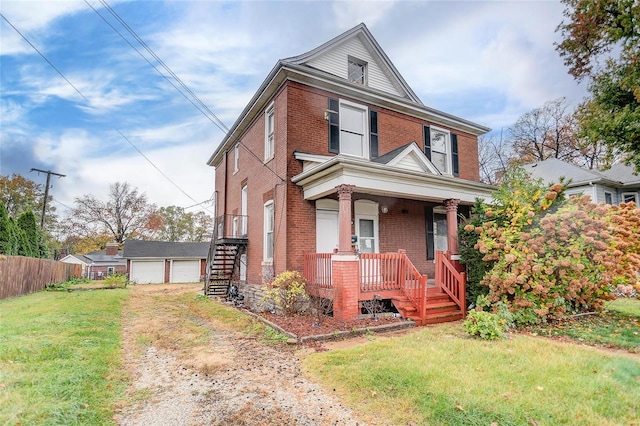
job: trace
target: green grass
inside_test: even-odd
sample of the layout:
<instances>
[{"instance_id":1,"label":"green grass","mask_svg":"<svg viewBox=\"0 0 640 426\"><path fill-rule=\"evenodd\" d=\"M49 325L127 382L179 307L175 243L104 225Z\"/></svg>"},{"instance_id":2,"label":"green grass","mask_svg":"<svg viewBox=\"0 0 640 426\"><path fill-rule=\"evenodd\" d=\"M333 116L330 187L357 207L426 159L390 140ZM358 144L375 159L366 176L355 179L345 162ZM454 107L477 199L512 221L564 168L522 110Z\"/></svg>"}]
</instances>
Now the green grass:
<instances>
[{"instance_id":1,"label":"green grass","mask_svg":"<svg viewBox=\"0 0 640 426\"><path fill-rule=\"evenodd\" d=\"M7 425L93 425L115 424L112 419L115 401L122 397L126 383L126 376L120 370L121 314L122 303L128 296L128 290L110 290L106 291L60 292L43 292L8 300L0 301L0 423Z\"/></svg>"},{"instance_id":2,"label":"green grass","mask_svg":"<svg viewBox=\"0 0 640 426\"><path fill-rule=\"evenodd\" d=\"M623 349L631 352L640 353L640 300L627 298L621 298L608 303L605 311L600 314L583 316L553 324L536 326L528 329L532 332L543 336L556 337L562 336L571 338L580 342L600 346Z\"/></svg>"},{"instance_id":3,"label":"green grass","mask_svg":"<svg viewBox=\"0 0 640 426\"><path fill-rule=\"evenodd\" d=\"M468 337L459 326L445 325L426 328L399 338L388 339L350 349L312 354L303 360L309 373L343 398L361 414L377 420L378 424L489 425L494 422L500 425L554 425L558 424L597 425L637 424L640 420L640 400L636 397L640 379L640 361L631 357L610 355L598 350L524 335L516 335L504 340L484 341Z\"/></svg>"}]
</instances>

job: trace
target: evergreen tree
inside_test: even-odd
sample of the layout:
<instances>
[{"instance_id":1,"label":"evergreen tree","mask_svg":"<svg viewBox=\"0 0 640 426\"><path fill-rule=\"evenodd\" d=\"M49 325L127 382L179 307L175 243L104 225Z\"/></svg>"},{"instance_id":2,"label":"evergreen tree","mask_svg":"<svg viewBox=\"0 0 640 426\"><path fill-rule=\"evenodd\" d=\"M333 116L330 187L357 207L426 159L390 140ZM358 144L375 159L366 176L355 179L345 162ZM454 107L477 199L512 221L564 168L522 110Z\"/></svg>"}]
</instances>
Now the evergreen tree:
<instances>
[{"instance_id":1,"label":"evergreen tree","mask_svg":"<svg viewBox=\"0 0 640 426\"><path fill-rule=\"evenodd\" d=\"M35 257L40 257L40 243L41 236L36 223L36 218L32 211L27 211L18 218L17 224L19 228L24 234L24 240L23 242L24 246L22 251L24 256Z\"/></svg>"}]
</instances>

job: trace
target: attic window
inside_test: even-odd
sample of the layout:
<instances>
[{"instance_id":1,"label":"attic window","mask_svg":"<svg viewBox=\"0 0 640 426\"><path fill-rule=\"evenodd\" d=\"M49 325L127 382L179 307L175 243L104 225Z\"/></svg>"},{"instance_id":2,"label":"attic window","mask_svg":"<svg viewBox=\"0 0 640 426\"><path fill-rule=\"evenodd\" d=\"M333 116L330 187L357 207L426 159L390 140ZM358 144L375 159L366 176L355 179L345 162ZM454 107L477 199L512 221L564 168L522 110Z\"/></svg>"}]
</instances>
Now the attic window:
<instances>
[{"instance_id":1,"label":"attic window","mask_svg":"<svg viewBox=\"0 0 640 426\"><path fill-rule=\"evenodd\" d=\"M366 84L366 79L367 63L358 59L352 57L348 57L348 80L357 83L362 84Z\"/></svg>"}]
</instances>

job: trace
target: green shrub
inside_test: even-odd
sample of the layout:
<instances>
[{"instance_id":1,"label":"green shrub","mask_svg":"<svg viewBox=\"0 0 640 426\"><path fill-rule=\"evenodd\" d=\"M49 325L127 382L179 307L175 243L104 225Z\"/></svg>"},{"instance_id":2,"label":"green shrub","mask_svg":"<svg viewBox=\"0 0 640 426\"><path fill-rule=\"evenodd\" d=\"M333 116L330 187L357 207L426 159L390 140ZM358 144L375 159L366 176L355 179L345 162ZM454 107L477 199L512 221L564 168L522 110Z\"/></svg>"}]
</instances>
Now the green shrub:
<instances>
[{"instance_id":1,"label":"green shrub","mask_svg":"<svg viewBox=\"0 0 640 426\"><path fill-rule=\"evenodd\" d=\"M478 336L483 339L490 340L502 338L504 337L505 326L501 322L500 315L489 312L473 310L467 316L463 324L465 331L474 336Z\"/></svg>"},{"instance_id":2,"label":"green shrub","mask_svg":"<svg viewBox=\"0 0 640 426\"><path fill-rule=\"evenodd\" d=\"M126 288L128 282L128 278L126 274L118 273L106 276L103 281L105 286L109 287L118 288Z\"/></svg>"},{"instance_id":3,"label":"green shrub","mask_svg":"<svg viewBox=\"0 0 640 426\"><path fill-rule=\"evenodd\" d=\"M306 280L298 271L284 271L276 276L273 280L263 287L264 295L262 299L263 305L271 305L275 307L278 312L282 312L285 315L292 315L303 311L306 307L308 303L309 297L306 291Z\"/></svg>"}]
</instances>

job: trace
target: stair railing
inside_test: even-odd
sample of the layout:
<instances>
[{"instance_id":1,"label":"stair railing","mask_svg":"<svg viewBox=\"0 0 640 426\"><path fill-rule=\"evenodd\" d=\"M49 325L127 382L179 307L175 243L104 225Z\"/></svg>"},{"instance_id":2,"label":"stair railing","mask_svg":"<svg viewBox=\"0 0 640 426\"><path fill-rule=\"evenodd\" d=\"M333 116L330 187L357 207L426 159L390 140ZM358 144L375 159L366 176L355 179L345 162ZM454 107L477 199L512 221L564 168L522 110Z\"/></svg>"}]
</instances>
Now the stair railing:
<instances>
[{"instance_id":1,"label":"stair railing","mask_svg":"<svg viewBox=\"0 0 640 426\"><path fill-rule=\"evenodd\" d=\"M427 281L427 276L420 273L406 254L406 250L401 249L397 251L401 257L401 261L399 265L398 281L402 292L411 302L416 308L423 323L426 319Z\"/></svg>"},{"instance_id":2,"label":"stair railing","mask_svg":"<svg viewBox=\"0 0 640 426\"><path fill-rule=\"evenodd\" d=\"M455 267L449 258L449 252L436 251L436 260L435 258L436 267L435 282L437 286L450 296L450 297L458 306L463 315L466 316L466 273L457 271Z\"/></svg>"}]
</instances>

